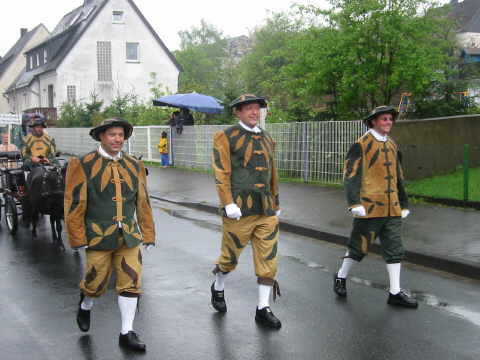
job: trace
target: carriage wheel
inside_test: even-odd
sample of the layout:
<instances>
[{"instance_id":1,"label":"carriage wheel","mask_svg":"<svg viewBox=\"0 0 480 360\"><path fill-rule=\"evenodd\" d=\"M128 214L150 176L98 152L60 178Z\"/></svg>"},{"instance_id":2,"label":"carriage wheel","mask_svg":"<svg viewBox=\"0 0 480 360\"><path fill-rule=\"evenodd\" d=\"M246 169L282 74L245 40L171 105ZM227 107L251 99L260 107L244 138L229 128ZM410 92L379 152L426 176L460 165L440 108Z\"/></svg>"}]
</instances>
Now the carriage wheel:
<instances>
[{"instance_id":1,"label":"carriage wheel","mask_svg":"<svg viewBox=\"0 0 480 360\"><path fill-rule=\"evenodd\" d=\"M16 232L18 227L18 216L16 204L15 200L10 197L6 197L5 200L5 217L7 228L13 236Z\"/></svg>"}]
</instances>

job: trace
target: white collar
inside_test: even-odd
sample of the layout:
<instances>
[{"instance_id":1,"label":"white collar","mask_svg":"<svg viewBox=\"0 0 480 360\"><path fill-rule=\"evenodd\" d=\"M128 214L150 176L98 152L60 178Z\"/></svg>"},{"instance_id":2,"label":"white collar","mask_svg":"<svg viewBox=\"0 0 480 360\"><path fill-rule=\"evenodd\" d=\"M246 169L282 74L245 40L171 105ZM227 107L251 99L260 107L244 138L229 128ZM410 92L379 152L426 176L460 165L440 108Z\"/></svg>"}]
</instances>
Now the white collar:
<instances>
[{"instance_id":1,"label":"white collar","mask_svg":"<svg viewBox=\"0 0 480 360\"><path fill-rule=\"evenodd\" d=\"M375 130L374 129L370 129L368 132L372 134L376 139L377 140L382 142L386 142L388 139L388 135L382 135Z\"/></svg>"},{"instance_id":2,"label":"white collar","mask_svg":"<svg viewBox=\"0 0 480 360\"><path fill-rule=\"evenodd\" d=\"M102 147L101 144L98 149L98 151L101 156L111 160L118 160L122 158L122 151L121 151L117 154L114 156L112 156L105 151Z\"/></svg>"},{"instance_id":3,"label":"white collar","mask_svg":"<svg viewBox=\"0 0 480 360\"><path fill-rule=\"evenodd\" d=\"M257 126L256 126L253 128L251 128L246 125L241 121L239 121L239 123L242 127L243 128L248 131L250 132L257 133L261 133L262 130Z\"/></svg>"}]
</instances>

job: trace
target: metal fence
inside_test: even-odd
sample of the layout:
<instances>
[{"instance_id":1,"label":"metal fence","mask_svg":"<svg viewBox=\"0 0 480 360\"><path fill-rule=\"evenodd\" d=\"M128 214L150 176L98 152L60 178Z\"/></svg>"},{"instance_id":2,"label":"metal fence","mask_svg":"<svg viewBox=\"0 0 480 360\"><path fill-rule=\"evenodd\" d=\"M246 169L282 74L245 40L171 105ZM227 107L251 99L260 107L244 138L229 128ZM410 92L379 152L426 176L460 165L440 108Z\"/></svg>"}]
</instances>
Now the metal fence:
<instances>
[{"instance_id":1,"label":"metal fence","mask_svg":"<svg viewBox=\"0 0 480 360\"><path fill-rule=\"evenodd\" d=\"M361 121L349 121L347 122L315 122L267 124L266 129L272 136L276 143L276 158L278 170L281 178L298 179L307 182L340 183L342 179L342 172L345 155L352 143L365 132L365 128ZM201 125L184 127L182 134L178 134L166 126L134 127L134 133L127 145L127 151L131 154L149 161L160 162L160 155L156 147L163 131L167 131L170 147L170 161L174 166L206 170L211 170L211 158L214 133L227 127L229 125ZM63 152L80 155L92 150L96 145L88 134L89 129L67 129L53 128L48 131L56 140L59 149Z\"/></svg>"}]
</instances>

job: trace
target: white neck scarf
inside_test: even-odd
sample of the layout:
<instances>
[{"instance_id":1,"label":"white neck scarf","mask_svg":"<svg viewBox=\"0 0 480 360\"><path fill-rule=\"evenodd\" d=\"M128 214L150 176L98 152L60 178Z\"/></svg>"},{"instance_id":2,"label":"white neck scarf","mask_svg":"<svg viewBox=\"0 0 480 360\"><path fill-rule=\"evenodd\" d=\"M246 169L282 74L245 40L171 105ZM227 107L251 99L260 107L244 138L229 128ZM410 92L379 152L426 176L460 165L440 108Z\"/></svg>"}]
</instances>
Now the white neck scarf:
<instances>
[{"instance_id":1,"label":"white neck scarf","mask_svg":"<svg viewBox=\"0 0 480 360\"><path fill-rule=\"evenodd\" d=\"M102 157L104 157L111 160L118 160L122 158L122 151L121 151L117 154L114 156L112 156L105 151L102 147L101 144L98 149L98 151Z\"/></svg>"},{"instance_id":2,"label":"white neck scarf","mask_svg":"<svg viewBox=\"0 0 480 360\"><path fill-rule=\"evenodd\" d=\"M257 133L261 133L262 130L257 126L256 126L253 128L251 128L246 125L241 121L239 121L239 123L242 127L243 128L248 131L250 132Z\"/></svg>"},{"instance_id":3,"label":"white neck scarf","mask_svg":"<svg viewBox=\"0 0 480 360\"><path fill-rule=\"evenodd\" d=\"M382 142L386 142L388 140L388 136L386 135L382 135L375 130L374 129L370 129L369 131L376 139L377 140Z\"/></svg>"}]
</instances>

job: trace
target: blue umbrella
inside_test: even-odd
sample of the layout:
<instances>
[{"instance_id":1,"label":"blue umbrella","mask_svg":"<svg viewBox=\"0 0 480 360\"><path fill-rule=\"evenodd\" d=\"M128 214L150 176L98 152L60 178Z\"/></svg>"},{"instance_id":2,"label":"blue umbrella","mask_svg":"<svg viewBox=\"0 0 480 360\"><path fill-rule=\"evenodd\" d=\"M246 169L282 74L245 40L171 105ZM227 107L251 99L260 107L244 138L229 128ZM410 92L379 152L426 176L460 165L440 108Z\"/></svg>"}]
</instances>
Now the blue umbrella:
<instances>
[{"instance_id":1,"label":"blue umbrella","mask_svg":"<svg viewBox=\"0 0 480 360\"><path fill-rule=\"evenodd\" d=\"M194 93L183 94L179 94L164 96L160 98L153 100L153 104L157 106L168 106L180 108L188 108L188 109L205 113L221 113L223 110L223 106L221 105L219 100L211 96L206 95L193 92Z\"/></svg>"}]
</instances>

